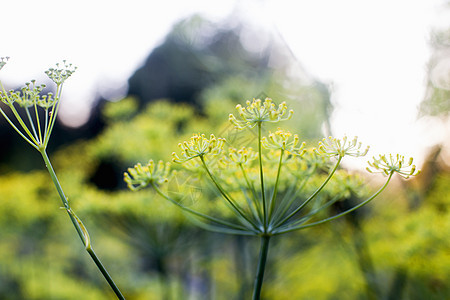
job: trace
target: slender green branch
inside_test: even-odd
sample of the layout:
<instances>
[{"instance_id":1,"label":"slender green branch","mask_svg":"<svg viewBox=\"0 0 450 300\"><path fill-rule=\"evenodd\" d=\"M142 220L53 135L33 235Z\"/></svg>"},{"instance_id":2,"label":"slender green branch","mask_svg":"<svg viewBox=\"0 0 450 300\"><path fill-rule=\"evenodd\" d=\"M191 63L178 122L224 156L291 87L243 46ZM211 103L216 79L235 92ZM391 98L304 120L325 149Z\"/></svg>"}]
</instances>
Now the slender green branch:
<instances>
[{"instance_id":1,"label":"slender green branch","mask_svg":"<svg viewBox=\"0 0 450 300\"><path fill-rule=\"evenodd\" d=\"M232 207L235 212L241 217L254 227L258 232L260 230L259 229L257 225L244 213L242 209L236 202L232 200L211 173L207 166L203 156L199 156L200 159L209 177L212 181L221 194L227 201Z\"/></svg>"},{"instance_id":2,"label":"slender green branch","mask_svg":"<svg viewBox=\"0 0 450 300\"><path fill-rule=\"evenodd\" d=\"M257 216L254 217L257 217L261 222L262 220L262 215L261 208L256 191L256 190L253 184L248 178L247 174L242 164L239 164L239 166L243 175L248 188L251 191L252 195L252 199L254 206L254 210L256 210Z\"/></svg>"},{"instance_id":3,"label":"slender green branch","mask_svg":"<svg viewBox=\"0 0 450 300\"><path fill-rule=\"evenodd\" d=\"M278 227L284 224L291 218L307 205L310 201L316 197L318 193L322 190L332 177L340 164L341 160L342 160L342 156L339 156L335 166L334 167L326 179L318 189L306 200L297 208L282 220L275 225L274 227Z\"/></svg>"},{"instance_id":4,"label":"slender green branch","mask_svg":"<svg viewBox=\"0 0 450 300\"><path fill-rule=\"evenodd\" d=\"M191 214L196 216L207 220L233 229L244 231L246 232L250 230L251 231L255 233L257 232L255 231L250 229L242 226L225 221L199 212L191 209L181 204L167 195L161 191L157 185L153 182L151 182L151 185L158 194L162 197L175 205L179 207L183 210Z\"/></svg>"},{"instance_id":5,"label":"slender green branch","mask_svg":"<svg viewBox=\"0 0 450 300\"><path fill-rule=\"evenodd\" d=\"M283 158L284 150L281 150L279 164L278 163L277 175L274 188L273 194L270 200L269 207L269 217L268 215L269 223L272 219L273 211L274 211L275 205L278 189L279 182L281 171Z\"/></svg>"},{"instance_id":6,"label":"slender green branch","mask_svg":"<svg viewBox=\"0 0 450 300\"><path fill-rule=\"evenodd\" d=\"M284 225L277 228L277 229L273 230L273 233L276 234L281 230L282 230L286 228L291 228L297 226L298 226L307 222L317 213L322 210L330 206L338 200L341 198L338 196L333 197L333 198L322 205L320 207L313 209L299 219L294 221L290 223L289 222Z\"/></svg>"},{"instance_id":7,"label":"slender green branch","mask_svg":"<svg viewBox=\"0 0 450 300\"><path fill-rule=\"evenodd\" d=\"M359 204L343 212L331 217L315 222L304 225L289 228L275 232L278 234L289 232L296 230L315 226L321 224L326 223L341 217L365 205L371 201L375 198L386 188L392 177L395 172L391 171L384 185L375 193L367 199Z\"/></svg>"},{"instance_id":8,"label":"slender green branch","mask_svg":"<svg viewBox=\"0 0 450 300\"><path fill-rule=\"evenodd\" d=\"M265 195L264 177L262 161L262 123L258 121L258 149L259 169L261 185L261 189L263 212L263 217L264 231L268 230L267 229L267 207Z\"/></svg>"},{"instance_id":9,"label":"slender green branch","mask_svg":"<svg viewBox=\"0 0 450 300\"><path fill-rule=\"evenodd\" d=\"M64 207L68 214L80 238L84 245L86 250L89 254L100 271L111 287L115 293L118 299L125 299L107 271L95 253L91 246L89 236L87 230L84 226L81 221L73 212L70 207L68 200L63 191L55 172L45 151L45 149L40 150L47 169L56 188Z\"/></svg>"},{"instance_id":10,"label":"slender green branch","mask_svg":"<svg viewBox=\"0 0 450 300\"><path fill-rule=\"evenodd\" d=\"M42 141L42 136L40 123L38 110L37 106L37 102L35 100L34 106L35 112L35 116L37 124L38 129L39 139L40 144L42 144L43 140Z\"/></svg>"},{"instance_id":11,"label":"slender green branch","mask_svg":"<svg viewBox=\"0 0 450 300\"><path fill-rule=\"evenodd\" d=\"M316 168L313 168L315 169L310 172L309 172L299 185L298 188L296 188L298 180L298 177L295 183L291 186L289 192L284 196L282 202L281 200L280 205L275 214L272 221L272 225L279 223L283 217L287 212L293 203L296 199L297 195L302 191L309 179L310 179ZM285 199L289 199L290 200L285 200Z\"/></svg>"},{"instance_id":12,"label":"slender green branch","mask_svg":"<svg viewBox=\"0 0 450 300\"><path fill-rule=\"evenodd\" d=\"M258 263L257 272L254 285L253 294L252 300L259 300L261 296L261 292L264 276L266 263L268 254L270 238L270 235L262 235L261 238L260 253Z\"/></svg>"},{"instance_id":13,"label":"slender green branch","mask_svg":"<svg viewBox=\"0 0 450 300\"><path fill-rule=\"evenodd\" d=\"M14 106L13 103L11 103L8 105L22 128L28 136L31 141L38 147L37 145L39 145L38 141L35 138L21 118Z\"/></svg>"},{"instance_id":14,"label":"slender green branch","mask_svg":"<svg viewBox=\"0 0 450 300\"><path fill-rule=\"evenodd\" d=\"M37 150L39 150L38 146L35 144L22 133L9 118L0 107L0 112L7 121L20 136L27 142Z\"/></svg>"},{"instance_id":15,"label":"slender green branch","mask_svg":"<svg viewBox=\"0 0 450 300\"><path fill-rule=\"evenodd\" d=\"M61 101L60 101L62 93L62 84L57 84L57 87L55 95L55 100L56 104L52 107L52 109L50 113L50 121L48 125L48 129L46 131L45 137L44 144L47 145L51 135L56 119L57 113L58 115L59 108Z\"/></svg>"},{"instance_id":16,"label":"slender green branch","mask_svg":"<svg viewBox=\"0 0 450 300\"><path fill-rule=\"evenodd\" d=\"M33 121L28 107L25 107L25 110L31 127L34 135L35 140L39 143L40 142L39 137L38 135Z\"/></svg>"}]
</instances>

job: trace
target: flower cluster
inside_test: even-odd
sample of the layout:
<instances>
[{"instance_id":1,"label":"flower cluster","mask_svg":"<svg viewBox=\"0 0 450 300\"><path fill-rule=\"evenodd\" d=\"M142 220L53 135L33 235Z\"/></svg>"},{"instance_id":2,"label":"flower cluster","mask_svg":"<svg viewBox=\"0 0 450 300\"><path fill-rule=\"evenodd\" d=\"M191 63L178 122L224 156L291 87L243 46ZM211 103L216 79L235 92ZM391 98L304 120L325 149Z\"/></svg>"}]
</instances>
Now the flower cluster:
<instances>
[{"instance_id":1,"label":"flower cluster","mask_svg":"<svg viewBox=\"0 0 450 300\"><path fill-rule=\"evenodd\" d=\"M231 123L235 125L239 129L243 129L247 127L252 128L259 124L263 122L267 122L276 123L280 121L286 120L291 118L293 111L291 110L288 111L286 103L282 102L277 108L270 98L266 98L263 104L260 99L253 99L253 102L248 101L246 102L247 106L245 108L240 105L237 105L236 108L241 119L239 120L232 114L229 115L229 119Z\"/></svg>"},{"instance_id":2,"label":"flower cluster","mask_svg":"<svg viewBox=\"0 0 450 300\"><path fill-rule=\"evenodd\" d=\"M208 154L219 154L223 149L225 139L221 138L216 138L212 133L209 139L203 134L194 134L189 141L185 141L177 145L182 149L181 155L181 159L175 152L172 153L173 161L177 163L182 163L196 157L202 157Z\"/></svg>"},{"instance_id":3,"label":"flower cluster","mask_svg":"<svg viewBox=\"0 0 450 300\"><path fill-rule=\"evenodd\" d=\"M397 173L401 176L406 179L412 176L418 175L420 171L416 169L416 167L413 163L413 158L411 157L408 162L405 162L404 156L398 154L394 156L390 153L389 158L384 155L379 155L378 159L373 156L373 162L368 162L369 166L367 170L372 173L381 173L387 177L393 173Z\"/></svg>"},{"instance_id":4,"label":"flower cluster","mask_svg":"<svg viewBox=\"0 0 450 300\"><path fill-rule=\"evenodd\" d=\"M323 154L329 156L338 156L343 157L347 155L357 157L365 156L369 150L370 147L368 145L365 149L361 149L362 143L358 142L356 135L353 140L349 141L346 135L342 139L338 139L330 137L326 138L319 142L319 146L316 150L319 154Z\"/></svg>"},{"instance_id":5,"label":"flower cluster","mask_svg":"<svg viewBox=\"0 0 450 300\"><path fill-rule=\"evenodd\" d=\"M141 189L152 183L161 184L169 181L170 173L170 163L163 164L165 162L159 161L156 165L153 160L150 160L147 165L143 166L139 163L132 168L128 168L128 174L126 171L124 174L124 180L127 184L128 188L133 191Z\"/></svg>"},{"instance_id":6,"label":"flower cluster","mask_svg":"<svg viewBox=\"0 0 450 300\"><path fill-rule=\"evenodd\" d=\"M228 156L230 161L238 165L243 165L248 163L258 158L258 153L254 151L251 147L247 148L246 147L242 147L242 148L238 150L234 148L230 148L229 150L229 154Z\"/></svg>"},{"instance_id":7,"label":"flower cluster","mask_svg":"<svg viewBox=\"0 0 450 300\"><path fill-rule=\"evenodd\" d=\"M64 59L63 61L63 67L62 65L61 67L59 63L56 64L56 68L50 68L46 71L45 72L47 75L55 84L60 85L69 77L74 73L77 68L72 65L73 64L68 64Z\"/></svg>"},{"instance_id":8,"label":"flower cluster","mask_svg":"<svg viewBox=\"0 0 450 300\"><path fill-rule=\"evenodd\" d=\"M0 92L0 97L3 102L8 105L11 105L15 102L22 107L30 107L36 105L46 108L48 108L54 105L55 101L52 94L46 95L39 95L46 86L43 84L37 86L35 80L31 80L31 83L26 83L24 87L19 91L9 91L9 95L4 92Z\"/></svg>"},{"instance_id":9,"label":"flower cluster","mask_svg":"<svg viewBox=\"0 0 450 300\"><path fill-rule=\"evenodd\" d=\"M270 133L268 137L262 137L262 144L266 149L279 150L287 151L288 153L298 155L303 155L306 150L304 149L307 143L303 142L298 148L297 146L299 143L299 138L297 134L292 135L289 131L283 130L279 128L275 133ZM290 141L291 136L294 138Z\"/></svg>"}]
</instances>

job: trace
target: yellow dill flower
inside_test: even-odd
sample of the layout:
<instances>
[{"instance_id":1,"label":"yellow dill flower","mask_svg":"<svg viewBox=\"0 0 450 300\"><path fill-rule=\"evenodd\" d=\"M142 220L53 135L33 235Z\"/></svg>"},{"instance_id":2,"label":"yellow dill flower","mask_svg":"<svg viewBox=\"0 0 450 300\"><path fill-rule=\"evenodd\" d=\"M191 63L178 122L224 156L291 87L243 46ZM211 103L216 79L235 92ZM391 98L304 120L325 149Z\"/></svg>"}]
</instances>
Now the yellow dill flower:
<instances>
[{"instance_id":1,"label":"yellow dill flower","mask_svg":"<svg viewBox=\"0 0 450 300\"><path fill-rule=\"evenodd\" d=\"M289 131L283 130L279 128L275 133L270 133L268 137L262 137L262 144L266 149L277 150L282 150L286 151L291 154L299 155L303 155L306 150L304 149L307 143L303 142L298 148L297 146L299 143L299 138L297 134L292 135ZM291 136L294 138L290 141Z\"/></svg>"},{"instance_id":2,"label":"yellow dill flower","mask_svg":"<svg viewBox=\"0 0 450 300\"><path fill-rule=\"evenodd\" d=\"M170 173L170 163L164 163L163 161L159 161L156 165L152 159L144 166L139 163L132 168L128 168L128 172L124 172L124 180L127 184L129 189L135 191L143 188L152 183L162 184L163 183L168 182Z\"/></svg>"},{"instance_id":3,"label":"yellow dill flower","mask_svg":"<svg viewBox=\"0 0 450 300\"><path fill-rule=\"evenodd\" d=\"M384 155L379 155L378 159L373 156L373 162L368 161L369 167L366 168L369 172L374 173L381 173L386 176L387 176L394 172L399 174L401 176L406 179L412 176L418 175L421 171L417 170L415 165L413 165L413 158L411 157L408 162L405 162L404 156L398 154L394 156L390 153L389 158Z\"/></svg>"},{"instance_id":4,"label":"yellow dill flower","mask_svg":"<svg viewBox=\"0 0 450 300\"><path fill-rule=\"evenodd\" d=\"M172 154L173 158L173 162L182 163L196 157L202 157L208 154L218 154L222 151L225 142L225 138L216 138L212 133L209 139L203 134L194 134L189 141L185 141L177 145L182 149L181 155L181 159L174 151Z\"/></svg>"},{"instance_id":5,"label":"yellow dill flower","mask_svg":"<svg viewBox=\"0 0 450 300\"><path fill-rule=\"evenodd\" d=\"M286 120L291 118L293 111L291 110L288 111L286 103L282 102L277 108L270 98L266 98L264 102L259 99L253 99L252 103L251 101L246 101L247 107L243 108L240 104L236 106L240 119L239 121L233 114L229 114L229 119L231 123L235 125L239 129L243 129L247 127L252 128L259 124L263 122L267 122L276 123L280 121Z\"/></svg>"},{"instance_id":6,"label":"yellow dill flower","mask_svg":"<svg viewBox=\"0 0 450 300\"><path fill-rule=\"evenodd\" d=\"M368 145L365 149L361 149L362 143L357 141L356 135L353 140L349 141L346 135L342 139L338 139L330 137L326 138L319 142L319 146L316 150L319 154L323 154L329 156L338 156L343 157L347 155L356 157L365 156L369 150L370 147Z\"/></svg>"}]
</instances>

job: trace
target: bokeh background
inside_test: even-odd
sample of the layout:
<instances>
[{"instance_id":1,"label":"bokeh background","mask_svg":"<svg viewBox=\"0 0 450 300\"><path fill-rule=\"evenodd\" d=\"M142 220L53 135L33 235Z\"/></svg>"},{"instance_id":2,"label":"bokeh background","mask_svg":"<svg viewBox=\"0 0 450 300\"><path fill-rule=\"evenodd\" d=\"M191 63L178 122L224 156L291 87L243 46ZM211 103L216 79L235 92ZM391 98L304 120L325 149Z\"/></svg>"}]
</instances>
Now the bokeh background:
<instances>
[{"instance_id":1,"label":"bokeh background","mask_svg":"<svg viewBox=\"0 0 450 300\"><path fill-rule=\"evenodd\" d=\"M0 80L7 89L17 89L32 78L51 86L43 71L65 58L79 68L65 85L60 117L49 147L51 159L74 209L90 229L95 248L128 299L248 299L256 259L253 254L258 241L204 232L192 225L174 208L147 191L132 193L126 190L122 177L126 168L150 158L168 160L178 143L196 132L221 134L227 130L227 117L235 105L248 99L270 97L276 102L287 101L296 113L290 125L304 140L313 143L328 135L356 135L372 148L369 155L388 152L414 156L423 173L414 180L395 182L384 195L360 213L331 225L292 234L273 245L264 294L266 299L450 299L450 161L449 157L450 63L450 3L446 1L228 1L168 1L82 1L63 3L56 1L10 1L1 4L1 29L0 56L10 56L8 63L0 72ZM59 201L39 156L1 119L0 127L0 299L110 299L109 288L91 264L60 206ZM348 162L347 167L363 172L363 164ZM377 180L370 180L370 186L375 188Z\"/></svg>"}]
</instances>

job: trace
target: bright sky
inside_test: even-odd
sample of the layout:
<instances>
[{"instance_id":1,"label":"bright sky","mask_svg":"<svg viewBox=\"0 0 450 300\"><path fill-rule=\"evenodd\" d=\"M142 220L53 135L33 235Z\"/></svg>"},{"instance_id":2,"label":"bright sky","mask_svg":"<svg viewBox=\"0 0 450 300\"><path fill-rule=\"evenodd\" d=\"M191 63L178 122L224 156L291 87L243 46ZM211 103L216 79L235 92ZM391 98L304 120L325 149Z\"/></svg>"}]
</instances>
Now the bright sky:
<instances>
[{"instance_id":1,"label":"bright sky","mask_svg":"<svg viewBox=\"0 0 450 300\"><path fill-rule=\"evenodd\" d=\"M417 108L424 95L425 72L430 50L427 43L431 29L450 25L449 9L444 10L444 0L379 0L375 1L347 0L322 0L308 1L270 0L222 1L196 0L136 1L93 0L87 1L16 0L2 2L0 24L1 31L0 56L11 56L10 62L0 71L0 78L6 86L14 87L32 79L44 79L43 71L65 58L79 68L65 86L62 115L73 124L84 121L89 105L99 93L107 95L125 91L127 79L144 61L152 49L161 42L174 23L194 13L201 13L208 18L219 20L230 15L238 2L248 19L262 27L276 28L307 71L320 80L333 84L333 98L336 108L332 121L334 133L339 135L359 136L360 140L372 146L371 153L398 152L418 157L431 145L443 139L444 130L449 126L436 121L417 120Z\"/></svg>"}]
</instances>

